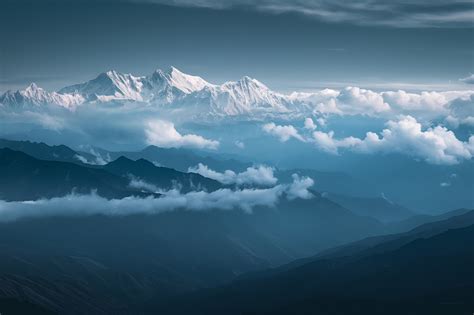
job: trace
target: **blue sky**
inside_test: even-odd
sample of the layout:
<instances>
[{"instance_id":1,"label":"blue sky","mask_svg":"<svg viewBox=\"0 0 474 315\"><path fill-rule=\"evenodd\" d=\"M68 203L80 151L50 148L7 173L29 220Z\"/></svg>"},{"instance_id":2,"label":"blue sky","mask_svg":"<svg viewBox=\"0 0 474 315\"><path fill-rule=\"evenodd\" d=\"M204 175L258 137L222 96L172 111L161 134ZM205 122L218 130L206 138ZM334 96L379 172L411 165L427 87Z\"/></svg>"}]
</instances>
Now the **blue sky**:
<instances>
[{"instance_id":1,"label":"blue sky","mask_svg":"<svg viewBox=\"0 0 474 315\"><path fill-rule=\"evenodd\" d=\"M177 0L173 1L94 1L86 0L46 1L3 1L0 5L3 14L0 23L0 37L3 43L0 49L0 92L10 88L20 88L33 81L48 89L56 89L68 84L90 79L99 73L109 69L141 75L150 73L156 68L166 68L173 65L189 73L201 75L209 81L218 83L239 78L244 75L255 77L275 89L283 91L354 85L376 89L428 90L462 88L466 85L458 80L474 72L472 6L469 1L453 1L449 2L418 0L405 5L402 1L355 1L348 5L341 1L266 0L260 1L233 0L225 1L204 0L198 1Z\"/></svg>"}]
</instances>

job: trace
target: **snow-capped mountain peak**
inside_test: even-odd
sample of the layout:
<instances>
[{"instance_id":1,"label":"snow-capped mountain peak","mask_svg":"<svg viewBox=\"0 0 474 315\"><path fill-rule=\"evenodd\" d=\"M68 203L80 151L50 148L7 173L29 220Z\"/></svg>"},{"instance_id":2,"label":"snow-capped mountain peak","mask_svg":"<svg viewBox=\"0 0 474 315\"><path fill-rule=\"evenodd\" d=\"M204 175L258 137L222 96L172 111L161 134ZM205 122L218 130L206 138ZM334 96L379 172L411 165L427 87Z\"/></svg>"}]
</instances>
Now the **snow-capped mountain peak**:
<instances>
[{"instance_id":1,"label":"snow-capped mountain peak","mask_svg":"<svg viewBox=\"0 0 474 315\"><path fill-rule=\"evenodd\" d=\"M161 110L169 110L175 113L185 113L190 116L197 115L225 116L252 115L274 113L287 113L297 109L295 106L301 103L302 96L298 95L283 95L272 90L264 84L257 80L248 76L243 77L237 81L231 81L218 85L209 83L201 77L184 73L173 66L166 71L158 70L147 76L135 76L111 70L101 73L91 80L81 83L65 87L57 92L47 92L33 83L25 89L14 92L10 91L0 97L0 103L15 108L33 105L46 105L53 104L68 108L72 108L85 103L126 103L134 102L139 106L155 106Z\"/></svg>"},{"instance_id":2,"label":"snow-capped mountain peak","mask_svg":"<svg viewBox=\"0 0 474 315\"><path fill-rule=\"evenodd\" d=\"M152 85L152 88L158 88L161 90L168 88L174 88L186 94L189 94L193 92L199 91L208 86L213 86L211 84L200 77L192 75L186 74L174 67L170 67L170 68L167 72L157 69L150 77L150 81Z\"/></svg>"},{"instance_id":3,"label":"snow-capped mountain peak","mask_svg":"<svg viewBox=\"0 0 474 315\"><path fill-rule=\"evenodd\" d=\"M44 90L39 87L38 87L36 83L32 82L29 86L28 85L26 89L25 90L25 91L32 92L40 90Z\"/></svg>"},{"instance_id":4,"label":"snow-capped mountain peak","mask_svg":"<svg viewBox=\"0 0 474 315\"><path fill-rule=\"evenodd\" d=\"M168 72L169 77L172 85L178 88L184 92L189 94L190 93L201 90L205 87L212 85L200 77L186 74L180 71L176 67L171 67Z\"/></svg>"},{"instance_id":5,"label":"snow-capped mountain peak","mask_svg":"<svg viewBox=\"0 0 474 315\"><path fill-rule=\"evenodd\" d=\"M142 96L141 94L143 85L142 81L144 77L136 77L130 74L126 74L120 73L114 70L109 70L109 71L99 74L95 79L82 83L66 87L60 90L59 93L63 94L72 93L77 93L82 95L86 99L91 101L96 100L102 101L127 100L142 101Z\"/></svg>"},{"instance_id":6,"label":"snow-capped mountain peak","mask_svg":"<svg viewBox=\"0 0 474 315\"><path fill-rule=\"evenodd\" d=\"M84 102L84 100L82 96L78 94L62 94L54 92L48 92L35 84L36 83L32 83L23 90L12 91L10 90L0 96L0 104L8 105L12 108L22 108L34 106L35 107L39 106L56 105L63 107L72 109L76 106Z\"/></svg>"}]
</instances>

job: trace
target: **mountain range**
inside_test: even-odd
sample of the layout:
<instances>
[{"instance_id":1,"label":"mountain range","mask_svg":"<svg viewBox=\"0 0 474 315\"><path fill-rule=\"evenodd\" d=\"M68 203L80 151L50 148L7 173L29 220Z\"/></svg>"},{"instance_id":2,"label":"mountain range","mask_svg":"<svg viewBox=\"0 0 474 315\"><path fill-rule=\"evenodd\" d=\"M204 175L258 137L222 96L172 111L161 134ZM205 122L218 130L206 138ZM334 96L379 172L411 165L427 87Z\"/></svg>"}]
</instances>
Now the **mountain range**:
<instances>
[{"instance_id":1,"label":"mountain range","mask_svg":"<svg viewBox=\"0 0 474 315\"><path fill-rule=\"evenodd\" d=\"M212 191L224 187L221 183L194 173L188 173L189 169L201 163L216 171L223 172L230 170L242 172L253 165L249 162L223 157L217 154L205 153L188 149L164 148L153 146L148 146L138 151L110 151L95 147L83 148L83 150L74 150L64 145L49 145L41 142L19 141L0 139L0 151L3 155L6 168L8 159L10 163L20 157L29 159L28 165L23 165L17 160L13 166L20 168L13 171L11 180L4 177L5 190L2 198L10 200L13 196L6 192L8 187L12 187L9 183L16 180L23 173L29 176L25 183L29 182L35 178L34 174L21 171L33 168L43 172L42 176L46 176L51 180L55 179L57 187L65 188L62 194L50 192L46 196L60 196L74 187L83 187L70 176L65 186L61 184L62 176L56 176L61 168L67 170L71 168L81 170L78 175L102 170L102 174L107 173L109 180L102 179L98 182L89 181L82 191L87 193L100 187L99 183L110 183L110 179L122 188L122 192L114 195L110 193L102 194L102 189L98 190L99 195L109 198L114 196L118 198L126 194L133 194L141 191L129 187L130 179L141 180L163 190L168 190L179 184L182 192L186 192L203 189L207 191ZM281 170L274 168L275 176L281 184L291 184L293 174L318 180L318 189L325 198L332 200L359 215L370 217L382 222L394 222L413 217L417 213L382 197L351 197L351 187L361 186L361 182L344 173L332 172L324 172L308 169L297 169ZM33 188L29 190L16 191L14 199L34 199L39 196L26 193L36 192ZM51 175L43 166L47 164L54 165L53 161L66 163L58 163L56 173ZM37 180L41 180L41 176L37 176ZM4 173L9 174L7 168ZM82 177L87 180L87 175ZM327 193L329 191L338 193Z\"/></svg>"},{"instance_id":2,"label":"mountain range","mask_svg":"<svg viewBox=\"0 0 474 315\"><path fill-rule=\"evenodd\" d=\"M55 313L82 314L271 314L275 313L378 314L383 309L392 314L406 313L421 314L427 309L436 314L443 314L448 310L460 314L473 305L469 300L472 289L472 261L473 211L458 216L454 213L446 219L420 226L409 232L365 239L299 260L295 259L309 254L293 256L291 249L314 241L337 245L331 239L341 233L344 222L358 232L344 239L347 243L375 229L364 219L353 215L338 206L323 203L304 209L296 204L286 209L256 212L256 216L236 211L215 211L199 212L179 211L149 216L137 215L125 217L90 216L73 218L47 217L0 224L1 245L0 260L0 308L13 311L9 314L20 314L21 309L41 309ZM297 237L298 226L305 223L311 233L304 238Z\"/></svg>"},{"instance_id":3,"label":"mountain range","mask_svg":"<svg viewBox=\"0 0 474 315\"><path fill-rule=\"evenodd\" d=\"M251 114L292 113L316 101L308 94L294 93L290 95L286 95L273 91L257 80L246 76L237 81L229 81L220 85L212 84L197 76L186 74L173 67L167 71L158 70L147 76L135 76L114 71L108 71L100 74L95 78L89 81L65 87L56 92L49 92L39 87L34 82L23 90L14 91L10 90L0 96L0 103L8 109L39 108L49 106L57 106L71 110L89 103L100 104L122 104L131 102L179 112L185 110L187 115L197 115L205 113L211 116L233 116Z\"/></svg>"},{"instance_id":4,"label":"mountain range","mask_svg":"<svg viewBox=\"0 0 474 315\"><path fill-rule=\"evenodd\" d=\"M148 309L168 314L272 314L449 314L468 314L473 306L474 273L472 267L474 260L472 241L474 234L474 212L470 211L462 215L420 226L413 230L405 233L363 240L335 250L273 269L244 275L225 286L189 293L161 304L152 302Z\"/></svg>"},{"instance_id":5,"label":"mountain range","mask_svg":"<svg viewBox=\"0 0 474 315\"><path fill-rule=\"evenodd\" d=\"M470 242L474 217L472 210L460 209L437 216L419 215L383 198L353 198L339 194L323 193L311 189L312 199L289 198L284 191L275 206L254 206L251 213L236 209L208 209L196 211L180 208L173 211L143 213L144 203L131 203L127 213L78 212L68 205L77 201L69 197L57 212L41 207L35 216L0 221L0 310L6 314L41 313L102 314L164 314L302 313L358 313L376 313L385 307L404 313L411 307L417 312L425 307L432 313L446 312L448 307L455 311L467 309L472 276ZM89 195L92 190L110 207L124 200L160 200L160 191L180 186L182 192L197 191L202 194L223 188L234 189L214 180L186 171L189 166L204 160L214 168L223 170L233 164L245 170L247 163L196 154L192 150L166 149L150 146L135 152L114 152L92 147L78 151L64 145L51 145L26 141L0 140L0 212L30 210L16 206L48 202L47 198L63 197L72 193ZM358 183L343 173L274 169L282 185L288 185L293 173L321 178L334 188L338 182ZM74 205L78 210L93 205L79 203ZM417 294L427 297L420 302Z\"/></svg>"}]
</instances>

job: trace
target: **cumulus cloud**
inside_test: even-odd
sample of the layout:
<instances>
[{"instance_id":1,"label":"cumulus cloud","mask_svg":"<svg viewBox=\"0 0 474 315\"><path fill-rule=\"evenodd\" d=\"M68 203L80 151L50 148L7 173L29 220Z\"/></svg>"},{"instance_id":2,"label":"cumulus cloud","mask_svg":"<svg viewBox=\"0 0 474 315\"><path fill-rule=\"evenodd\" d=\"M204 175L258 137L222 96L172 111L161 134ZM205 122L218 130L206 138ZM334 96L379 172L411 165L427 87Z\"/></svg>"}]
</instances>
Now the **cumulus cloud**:
<instances>
[{"instance_id":1,"label":"cumulus cloud","mask_svg":"<svg viewBox=\"0 0 474 315\"><path fill-rule=\"evenodd\" d=\"M313 134L313 142L321 149L329 153L337 154L339 148L346 148L355 147L356 145L361 143L361 140L354 137L348 137L341 139L334 139L334 131L325 132L319 131L314 131ZM374 133L370 133L371 137Z\"/></svg>"},{"instance_id":2,"label":"cumulus cloud","mask_svg":"<svg viewBox=\"0 0 474 315\"><path fill-rule=\"evenodd\" d=\"M183 194L176 190L166 191L162 197L149 197L145 198L133 197L108 200L93 193L88 195L79 195L73 194L62 197L32 201L26 201L8 202L0 200L0 222L7 222L25 218L52 216L74 216L95 215L122 216L136 214L156 214L169 211L180 210L200 211L240 209L247 212L251 212L253 208L260 206L272 207L276 205L282 196L286 193L287 198L311 198L310 193L306 191L310 187L308 179L295 178L293 183L289 185L278 185L270 188L233 190L229 189L221 189L212 192L196 191Z\"/></svg>"},{"instance_id":3,"label":"cumulus cloud","mask_svg":"<svg viewBox=\"0 0 474 315\"><path fill-rule=\"evenodd\" d=\"M448 96L441 92L427 92L425 91L418 94L416 93L409 93L402 90L392 91L382 92L381 95L386 103L390 105L393 109L415 111L433 111L442 112L446 110L445 106L448 102Z\"/></svg>"},{"instance_id":4,"label":"cumulus cloud","mask_svg":"<svg viewBox=\"0 0 474 315\"><path fill-rule=\"evenodd\" d=\"M281 142L285 142L289 140L290 138L294 138L301 141L304 141L304 139L298 132L296 128L291 125L276 125L275 123L271 122L272 123L268 123L263 126L263 131L267 133L275 136L278 137Z\"/></svg>"},{"instance_id":5,"label":"cumulus cloud","mask_svg":"<svg viewBox=\"0 0 474 315\"><path fill-rule=\"evenodd\" d=\"M467 84L474 84L474 74L470 74L470 75L464 78L459 79L459 81L463 82Z\"/></svg>"},{"instance_id":6,"label":"cumulus cloud","mask_svg":"<svg viewBox=\"0 0 474 315\"><path fill-rule=\"evenodd\" d=\"M317 122L320 126L325 126L326 124L326 119L322 118L324 117L320 117L316 120Z\"/></svg>"},{"instance_id":7,"label":"cumulus cloud","mask_svg":"<svg viewBox=\"0 0 474 315\"><path fill-rule=\"evenodd\" d=\"M262 165L255 167L248 167L245 172L237 173L231 170L227 170L223 172L218 172L211 169L201 163L200 162L197 166L188 168L188 172L197 173L205 177L213 179L218 181L226 185L235 184L239 186L246 185L271 186L274 186L278 181L276 177L274 177L274 168Z\"/></svg>"},{"instance_id":8,"label":"cumulus cloud","mask_svg":"<svg viewBox=\"0 0 474 315\"><path fill-rule=\"evenodd\" d=\"M474 93L468 97L463 97L457 98L450 102L449 106L450 114L444 120L452 127L456 128L460 125L474 126Z\"/></svg>"},{"instance_id":9,"label":"cumulus cloud","mask_svg":"<svg viewBox=\"0 0 474 315\"><path fill-rule=\"evenodd\" d=\"M161 120L154 120L147 123L147 127L145 131L146 135L147 143L160 147L169 148L173 147L175 148L186 147L204 149L217 149L219 142L214 140L210 140L198 135L190 134L183 135L178 132L172 122Z\"/></svg>"},{"instance_id":10,"label":"cumulus cloud","mask_svg":"<svg viewBox=\"0 0 474 315\"><path fill-rule=\"evenodd\" d=\"M305 119L304 124L304 128L310 130L315 130L317 127L312 119L312 118L309 117Z\"/></svg>"},{"instance_id":11,"label":"cumulus cloud","mask_svg":"<svg viewBox=\"0 0 474 315\"><path fill-rule=\"evenodd\" d=\"M350 114L361 113L367 113L371 114L385 112L390 110L390 106L385 102L383 98L380 94L370 90L364 89L357 87L345 87L340 93L337 98L338 104L338 108L344 113Z\"/></svg>"},{"instance_id":12,"label":"cumulus cloud","mask_svg":"<svg viewBox=\"0 0 474 315\"><path fill-rule=\"evenodd\" d=\"M365 138L348 137L340 139L335 139L333 132L326 133L318 131L313 132L314 143L320 148L328 152L337 154L339 149L342 148L364 153L385 152L389 153L393 152L410 155L424 160L433 164L455 164L464 159L471 159L474 154L474 136L471 136L467 142L460 141L453 132L442 126L433 127L423 130L422 125L414 118L410 116L404 116L396 121L388 121L385 129L381 132L380 136L373 132L368 132Z\"/></svg>"},{"instance_id":13,"label":"cumulus cloud","mask_svg":"<svg viewBox=\"0 0 474 315\"><path fill-rule=\"evenodd\" d=\"M298 174L292 174L293 182L289 187L287 191L287 195L288 199L292 200L297 198L304 199L309 199L313 197L313 195L308 189L314 185L314 180L309 177L302 177L300 178Z\"/></svg>"},{"instance_id":14,"label":"cumulus cloud","mask_svg":"<svg viewBox=\"0 0 474 315\"><path fill-rule=\"evenodd\" d=\"M468 141L459 140L453 132L445 127L440 125L423 130L422 124L413 117L408 115L406 116L401 116L396 120L390 120L386 123L386 127L378 134L374 132L367 132L365 138L359 138L351 136L342 138L336 138L334 131L325 132L321 131L313 131L312 136L304 138L301 136L297 139L303 142L314 143L319 149L332 154L339 154L339 149L346 149L361 153L397 153L409 155L418 158L422 159L429 163L436 164L456 164L463 160L471 159L474 155L474 136L471 136ZM296 130L293 126L284 126L291 127Z\"/></svg>"},{"instance_id":15,"label":"cumulus cloud","mask_svg":"<svg viewBox=\"0 0 474 315\"><path fill-rule=\"evenodd\" d=\"M326 97L322 97L319 92L313 93L319 97L314 97L317 101L312 101L312 98L308 96L302 100L312 103L314 114L321 114L352 115L364 115L387 118L392 118L398 115L410 115L419 118L430 119L452 115L452 103L468 101L474 96L474 91L446 91L442 92L428 91L424 91L417 93L412 93L401 90L378 92L357 87L347 87L334 93L325 93Z\"/></svg>"}]
</instances>

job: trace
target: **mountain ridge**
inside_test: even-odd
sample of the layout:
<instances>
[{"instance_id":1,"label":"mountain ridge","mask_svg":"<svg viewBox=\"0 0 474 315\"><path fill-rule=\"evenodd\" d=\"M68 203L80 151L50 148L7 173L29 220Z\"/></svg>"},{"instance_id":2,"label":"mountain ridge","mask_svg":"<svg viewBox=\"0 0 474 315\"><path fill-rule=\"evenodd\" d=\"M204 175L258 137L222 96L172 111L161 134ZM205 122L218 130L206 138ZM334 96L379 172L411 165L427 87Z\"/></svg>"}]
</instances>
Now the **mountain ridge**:
<instances>
[{"instance_id":1,"label":"mountain ridge","mask_svg":"<svg viewBox=\"0 0 474 315\"><path fill-rule=\"evenodd\" d=\"M313 101L307 94L302 95L296 94L286 95L273 91L261 82L246 75L236 81L228 81L221 84L212 84L198 76L187 74L172 66L166 72L158 69L149 75L143 76L136 76L111 70L101 73L96 77L88 81L64 87L54 92L49 92L39 87L33 83L25 89L15 91L9 90L0 96L0 104L10 109L34 108L52 106L57 106L71 110L90 103L99 104L136 102L143 105L170 109L174 111L183 109L196 115L225 116L231 116L276 113L282 114L295 112L300 110Z\"/></svg>"}]
</instances>

